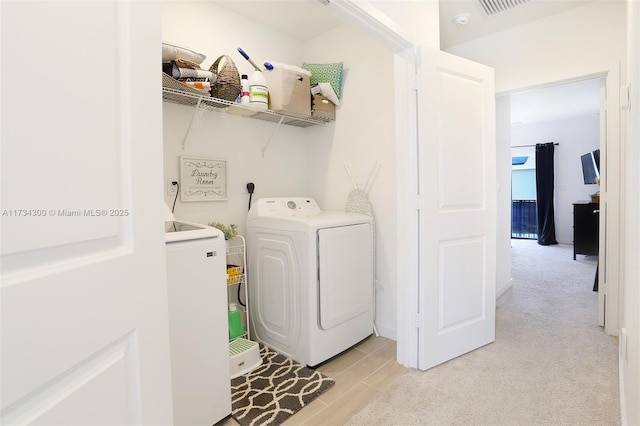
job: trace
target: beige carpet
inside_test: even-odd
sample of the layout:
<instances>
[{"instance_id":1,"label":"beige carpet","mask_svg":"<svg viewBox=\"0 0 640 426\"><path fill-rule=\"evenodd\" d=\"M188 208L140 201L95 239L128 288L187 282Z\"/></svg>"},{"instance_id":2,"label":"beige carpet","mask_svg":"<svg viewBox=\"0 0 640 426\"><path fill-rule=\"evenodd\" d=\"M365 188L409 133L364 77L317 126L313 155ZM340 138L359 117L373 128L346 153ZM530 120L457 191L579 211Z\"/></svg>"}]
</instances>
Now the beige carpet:
<instances>
[{"instance_id":1,"label":"beige carpet","mask_svg":"<svg viewBox=\"0 0 640 426\"><path fill-rule=\"evenodd\" d=\"M349 424L359 425L620 425L618 385L617 338L606 336L597 323L597 293L592 291L596 258L579 256L577 261L572 261L572 246L540 246L532 240L514 240L512 246L514 285L498 300L496 316L496 342L424 372L412 370L352 418Z\"/></svg>"}]
</instances>

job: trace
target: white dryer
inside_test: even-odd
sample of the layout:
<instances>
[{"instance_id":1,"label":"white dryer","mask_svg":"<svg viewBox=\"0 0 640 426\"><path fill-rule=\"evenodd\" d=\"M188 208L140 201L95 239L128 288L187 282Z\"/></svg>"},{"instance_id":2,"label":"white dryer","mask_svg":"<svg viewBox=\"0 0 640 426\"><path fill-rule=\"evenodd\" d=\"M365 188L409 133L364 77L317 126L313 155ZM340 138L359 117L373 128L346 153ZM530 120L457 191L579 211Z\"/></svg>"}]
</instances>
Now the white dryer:
<instances>
[{"instance_id":1,"label":"white dryer","mask_svg":"<svg viewBox=\"0 0 640 426\"><path fill-rule=\"evenodd\" d=\"M252 335L266 345L304 365L314 366L353 346L373 333L373 222L371 217L361 214L336 211L322 211L312 198L267 198L258 200L252 207L247 218L248 264Z\"/></svg>"}]
</instances>

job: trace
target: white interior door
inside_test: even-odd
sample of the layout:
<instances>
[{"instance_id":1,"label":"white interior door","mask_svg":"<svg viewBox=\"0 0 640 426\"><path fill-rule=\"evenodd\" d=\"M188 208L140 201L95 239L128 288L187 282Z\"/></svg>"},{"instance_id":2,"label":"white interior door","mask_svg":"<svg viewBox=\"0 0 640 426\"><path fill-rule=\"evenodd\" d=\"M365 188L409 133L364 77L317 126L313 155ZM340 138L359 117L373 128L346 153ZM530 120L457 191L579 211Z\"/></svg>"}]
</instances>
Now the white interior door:
<instances>
[{"instance_id":1,"label":"white interior door","mask_svg":"<svg viewBox=\"0 0 640 426\"><path fill-rule=\"evenodd\" d=\"M420 369L427 369L492 342L495 337L496 185L495 110L494 69L443 52L421 47L419 58L418 86L419 236L419 324L418 363Z\"/></svg>"},{"instance_id":2,"label":"white interior door","mask_svg":"<svg viewBox=\"0 0 640 426\"><path fill-rule=\"evenodd\" d=\"M160 78L160 10L157 2L2 1L2 41L2 129L2 189L1 380L1 423L6 424L88 425L93 424L168 424L172 422L164 239L162 217L162 152Z\"/></svg>"}]
</instances>

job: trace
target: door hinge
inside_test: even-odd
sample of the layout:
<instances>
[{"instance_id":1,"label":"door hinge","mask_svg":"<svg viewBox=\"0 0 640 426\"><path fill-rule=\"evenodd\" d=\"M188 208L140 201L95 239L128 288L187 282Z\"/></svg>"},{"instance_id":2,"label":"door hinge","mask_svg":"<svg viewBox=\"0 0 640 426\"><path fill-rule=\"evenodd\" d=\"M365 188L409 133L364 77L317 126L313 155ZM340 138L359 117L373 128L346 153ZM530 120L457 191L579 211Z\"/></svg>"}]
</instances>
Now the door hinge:
<instances>
[{"instance_id":1,"label":"door hinge","mask_svg":"<svg viewBox=\"0 0 640 426\"><path fill-rule=\"evenodd\" d=\"M419 195L417 195L416 198L415 203L416 201L416 210L424 210L426 207L426 202L427 198L423 196Z\"/></svg>"},{"instance_id":2,"label":"door hinge","mask_svg":"<svg viewBox=\"0 0 640 426\"><path fill-rule=\"evenodd\" d=\"M410 89L417 93L418 90L418 82L417 77L414 73L413 77L410 82Z\"/></svg>"},{"instance_id":3,"label":"door hinge","mask_svg":"<svg viewBox=\"0 0 640 426\"><path fill-rule=\"evenodd\" d=\"M423 209L423 197L419 195L416 195L413 199L413 204L411 207L416 210L420 210Z\"/></svg>"},{"instance_id":4,"label":"door hinge","mask_svg":"<svg viewBox=\"0 0 640 426\"><path fill-rule=\"evenodd\" d=\"M414 326L419 329L421 330L424 319L422 314L418 312L414 316Z\"/></svg>"},{"instance_id":5,"label":"door hinge","mask_svg":"<svg viewBox=\"0 0 640 426\"><path fill-rule=\"evenodd\" d=\"M631 104L630 102L631 98L630 91L631 93L631 88L630 84L620 88L620 106L621 110L628 111L632 110L631 109Z\"/></svg>"}]
</instances>

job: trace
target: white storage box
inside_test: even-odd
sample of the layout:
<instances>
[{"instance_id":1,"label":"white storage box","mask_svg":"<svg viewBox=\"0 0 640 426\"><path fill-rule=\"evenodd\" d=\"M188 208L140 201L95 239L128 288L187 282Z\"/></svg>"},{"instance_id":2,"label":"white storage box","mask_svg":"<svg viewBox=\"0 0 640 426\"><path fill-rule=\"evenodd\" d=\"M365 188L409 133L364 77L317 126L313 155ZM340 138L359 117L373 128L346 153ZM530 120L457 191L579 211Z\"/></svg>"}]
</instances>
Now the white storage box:
<instances>
[{"instance_id":1,"label":"white storage box","mask_svg":"<svg viewBox=\"0 0 640 426\"><path fill-rule=\"evenodd\" d=\"M274 67L272 70L264 70L263 74L266 78L269 91L269 109L275 111L300 117L310 117L311 113L310 72L299 67L291 65L275 63L271 62Z\"/></svg>"}]
</instances>

